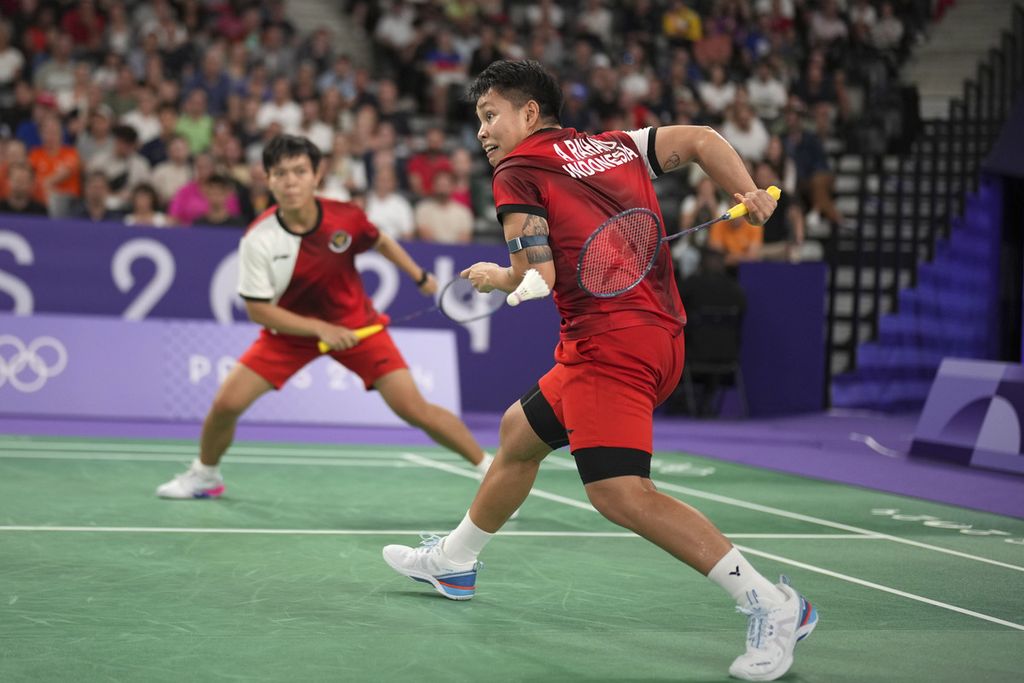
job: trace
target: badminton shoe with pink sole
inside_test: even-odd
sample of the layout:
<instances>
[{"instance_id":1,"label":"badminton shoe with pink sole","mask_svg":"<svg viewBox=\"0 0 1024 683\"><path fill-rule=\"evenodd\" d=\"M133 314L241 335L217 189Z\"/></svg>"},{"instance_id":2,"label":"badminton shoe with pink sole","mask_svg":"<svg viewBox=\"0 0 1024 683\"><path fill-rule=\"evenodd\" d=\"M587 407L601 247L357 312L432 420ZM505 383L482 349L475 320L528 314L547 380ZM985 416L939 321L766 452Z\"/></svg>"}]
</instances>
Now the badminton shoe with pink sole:
<instances>
[{"instance_id":1,"label":"badminton shoe with pink sole","mask_svg":"<svg viewBox=\"0 0 1024 683\"><path fill-rule=\"evenodd\" d=\"M219 471L204 466L194 461L188 470L158 487L156 493L158 497L170 499L196 499L215 498L224 493L225 489L223 478Z\"/></svg>"}]
</instances>

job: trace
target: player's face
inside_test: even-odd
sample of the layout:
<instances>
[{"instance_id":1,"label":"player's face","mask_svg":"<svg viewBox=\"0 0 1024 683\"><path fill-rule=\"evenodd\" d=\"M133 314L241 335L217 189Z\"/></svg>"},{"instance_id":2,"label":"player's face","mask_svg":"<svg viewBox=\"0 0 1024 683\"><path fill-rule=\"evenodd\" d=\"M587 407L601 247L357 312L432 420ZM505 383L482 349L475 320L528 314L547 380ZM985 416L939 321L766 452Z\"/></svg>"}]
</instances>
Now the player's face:
<instances>
[{"instance_id":1,"label":"player's face","mask_svg":"<svg viewBox=\"0 0 1024 683\"><path fill-rule=\"evenodd\" d=\"M476 111L481 126L477 134L489 162L493 166L513 150L530 133L526 117L527 106L517 107L509 100L491 89L477 100Z\"/></svg>"},{"instance_id":2,"label":"player's face","mask_svg":"<svg viewBox=\"0 0 1024 683\"><path fill-rule=\"evenodd\" d=\"M308 155L301 155L282 159L270 169L268 177L268 185L278 204L283 210L296 210L304 208L313 201L314 193L318 183L318 179Z\"/></svg>"}]
</instances>

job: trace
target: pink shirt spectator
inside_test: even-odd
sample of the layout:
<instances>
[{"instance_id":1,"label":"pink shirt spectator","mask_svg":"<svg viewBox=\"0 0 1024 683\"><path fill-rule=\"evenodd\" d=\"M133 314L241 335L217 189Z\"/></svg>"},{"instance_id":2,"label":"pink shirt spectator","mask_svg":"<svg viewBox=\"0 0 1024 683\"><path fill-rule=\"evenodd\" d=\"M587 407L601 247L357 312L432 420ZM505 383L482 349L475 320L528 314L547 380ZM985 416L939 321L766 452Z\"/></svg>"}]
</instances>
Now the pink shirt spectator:
<instances>
[{"instance_id":1,"label":"pink shirt spectator","mask_svg":"<svg viewBox=\"0 0 1024 683\"><path fill-rule=\"evenodd\" d=\"M209 204L198 182L192 181L183 186L174 196L167 212L179 225L190 225L198 218L206 214L209 209ZM241 215L239 200L233 191L227 201L227 208L229 213L234 216Z\"/></svg>"}]
</instances>

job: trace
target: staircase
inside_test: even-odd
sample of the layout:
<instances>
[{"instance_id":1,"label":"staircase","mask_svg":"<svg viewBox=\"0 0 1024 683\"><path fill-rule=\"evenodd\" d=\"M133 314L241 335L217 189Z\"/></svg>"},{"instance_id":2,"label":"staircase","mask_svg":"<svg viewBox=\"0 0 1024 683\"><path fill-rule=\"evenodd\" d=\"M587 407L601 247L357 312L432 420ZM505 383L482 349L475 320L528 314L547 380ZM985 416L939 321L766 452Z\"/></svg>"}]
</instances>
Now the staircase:
<instances>
[{"instance_id":1,"label":"staircase","mask_svg":"<svg viewBox=\"0 0 1024 683\"><path fill-rule=\"evenodd\" d=\"M922 405L935 370L943 357L993 358L996 323L996 305L1001 199L998 185L980 182L979 165L993 143L1018 91L1024 86L1024 2L1013 9L1010 32L989 41L999 45L976 70L976 78L964 84L961 97L947 103L947 118L924 120L908 155L845 155L837 159L837 203L848 221L828 236L830 271L827 376L833 380L826 401L838 407L898 410Z\"/></svg>"},{"instance_id":2,"label":"staircase","mask_svg":"<svg viewBox=\"0 0 1024 683\"><path fill-rule=\"evenodd\" d=\"M960 96L964 82L973 77L978 66L996 43L1001 32L1009 25L1014 5L1021 6L1021 0L959 0L931 30L926 43L916 48L913 56L902 70L902 80L906 83L916 85L920 96L922 118L948 118L949 102Z\"/></svg>"}]
</instances>

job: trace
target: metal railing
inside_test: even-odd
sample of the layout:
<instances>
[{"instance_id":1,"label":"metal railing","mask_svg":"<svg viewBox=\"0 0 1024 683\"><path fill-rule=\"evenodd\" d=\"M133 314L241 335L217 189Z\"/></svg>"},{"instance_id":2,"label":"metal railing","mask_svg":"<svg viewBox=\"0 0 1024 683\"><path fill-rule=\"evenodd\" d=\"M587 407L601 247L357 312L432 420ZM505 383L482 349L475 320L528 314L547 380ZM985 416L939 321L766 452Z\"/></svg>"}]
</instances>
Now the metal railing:
<instances>
[{"instance_id":1,"label":"metal railing","mask_svg":"<svg viewBox=\"0 0 1024 683\"><path fill-rule=\"evenodd\" d=\"M832 229L829 252L830 272L828 302L825 405L830 405L831 379L836 369L832 355L838 351L847 354L846 370L855 369L858 344L878 335L883 297L889 297L895 312L903 273L908 273L911 286L916 286L919 262L934 259L937 239L950 237L955 216L962 215L968 194L979 189L981 162L992 147L1014 103L1015 95L1024 88L1024 6L1014 5L1011 25L978 69L975 78L965 83L962 97L950 102L948 120L924 120L909 154L901 155L888 165L884 155L866 155L861 158L854 230ZM836 321L847 318L836 314L837 292L841 289L853 295L849 338L836 340ZM841 265L853 266L853 287L840 286L837 275ZM869 313L862 313L862 300L867 295L872 303ZM862 336L860 327L867 322L872 334ZM875 277L867 279L864 268L873 267ZM891 282L883 286L883 274L891 273Z\"/></svg>"}]
</instances>

